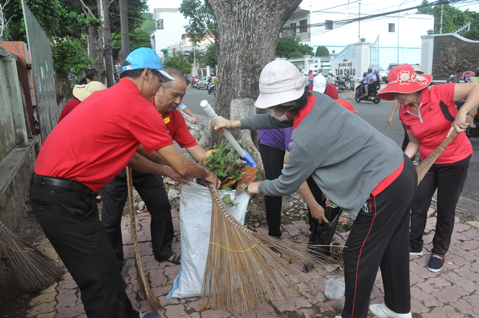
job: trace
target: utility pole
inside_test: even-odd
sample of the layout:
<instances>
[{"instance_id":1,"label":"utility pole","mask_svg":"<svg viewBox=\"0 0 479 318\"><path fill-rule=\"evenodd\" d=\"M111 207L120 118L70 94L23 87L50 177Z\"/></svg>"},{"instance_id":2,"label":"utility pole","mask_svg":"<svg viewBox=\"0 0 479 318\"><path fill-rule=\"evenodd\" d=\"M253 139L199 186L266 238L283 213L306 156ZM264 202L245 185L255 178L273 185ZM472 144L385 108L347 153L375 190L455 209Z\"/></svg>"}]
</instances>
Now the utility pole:
<instances>
[{"instance_id":1,"label":"utility pole","mask_svg":"<svg viewBox=\"0 0 479 318\"><path fill-rule=\"evenodd\" d=\"M397 31L397 62L399 65L399 46L400 42L399 33L400 29L399 28L399 22L400 20L399 13L398 11L398 16ZM399 11L401 6L408 0L404 0L399 6L398 10Z\"/></svg>"},{"instance_id":2,"label":"utility pole","mask_svg":"<svg viewBox=\"0 0 479 318\"><path fill-rule=\"evenodd\" d=\"M361 2L359 2L359 12L358 27L359 25L358 32L358 42L360 42L360 12L361 14L360 9Z\"/></svg>"},{"instance_id":3,"label":"utility pole","mask_svg":"<svg viewBox=\"0 0 479 318\"><path fill-rule=\"evenodd\" d=\"M441 13L440 28L440 34L442 34L443 20L443 10L444 6L442 3L441 8Z\"/></svg>"}]
</instances>

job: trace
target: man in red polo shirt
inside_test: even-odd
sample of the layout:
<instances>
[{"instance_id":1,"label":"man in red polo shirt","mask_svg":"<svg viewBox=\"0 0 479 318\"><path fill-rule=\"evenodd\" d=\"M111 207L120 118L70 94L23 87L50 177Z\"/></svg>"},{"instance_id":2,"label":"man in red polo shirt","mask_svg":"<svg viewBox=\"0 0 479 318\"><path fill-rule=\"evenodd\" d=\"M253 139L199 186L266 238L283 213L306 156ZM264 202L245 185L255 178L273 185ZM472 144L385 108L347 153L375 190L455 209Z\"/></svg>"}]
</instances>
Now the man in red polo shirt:
<instances>
[{"instance_id":1,"label":"man in red polo shirt","mask_svg":"<svg viewBox=\"0 0 479 318\"><path fill-rule=\"evenodd\" d=\"M146 205L151 216L150 230L154 257L159 262L167 260L176 264L180 263L180 255L173 251L172 246L174 231L171 213L171 207L162 177L156 174L144 173L133 170L133 184ZM204 149L199 145L189 131L182 114L177 110L186 92L186 80L181 72L172 68L163 70L176 80L171 82L163 83L152 102L162 117L167 129L168 133L179 146L186 149L193 159L197 161L201 160L205 153ZM124 259L121 228L121 219L128 192L125 171L123 171L102 189L102 222L105 227L111 241L120 270L124 264ZM142 153L156 163L161 163L162 159L155 153L148 154Z\"/></svg>"},{"instance_id":2,"label":"man in red polo shirt","mask_svg":"<svg viewBox=\"0 0 479 318\"><path fill-rule=\"evenodd\" d=\"M106 90L95 92L56 126L46 140L40 152L34 169L30 194L33 210L45 233L80 289L82 301L88 318L112 317L119 318L158 318L159 314L142 314L133 309L124 289L124 284L116 263L115 255L105 230L99 219L95 193L113 179L126 166L141 143L148 152L156 151L177 174L187 179L198 177L219 187L219 181L215 175L183 156L176 148L159 113L151 103L162 82L174 80L163 70L160 58L151 48L140 48L131 52L123 64L120 83Z\"/></svg>"}]
</instances>

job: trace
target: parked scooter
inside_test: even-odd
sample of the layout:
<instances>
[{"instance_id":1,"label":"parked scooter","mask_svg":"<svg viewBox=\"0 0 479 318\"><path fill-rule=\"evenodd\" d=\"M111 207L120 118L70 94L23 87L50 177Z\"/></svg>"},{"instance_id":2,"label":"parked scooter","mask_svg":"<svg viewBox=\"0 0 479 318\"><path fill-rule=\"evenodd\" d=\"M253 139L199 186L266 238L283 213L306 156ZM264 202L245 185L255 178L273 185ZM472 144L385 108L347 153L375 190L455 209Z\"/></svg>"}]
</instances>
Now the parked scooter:
<instances>
[{"instance_id":1,"label":"parked scooter","mask_svg":"<svg viewBox=\"0 0 479 318\"><path fill-rule=\"evenodd\" d=\"M340 93L344 90L348 90L350 86L349 87L346 83L346 77L342 77L336 76L335 81L335 85L338 91L338 93ZM349 82L349 77L348 80Z\"/></svg>"},{"instance_id":2,"label":"parked scooter","mask_svg":"<svg viewBox=\"0 0 479 318\"><path fill-rule=\"evenodd\" d=\"M214 95L215 90L215 86L214 82L212 85L211 82L208 88L208 94L212 94L213 93Z\"/></svg>"},{"instance_id":3,"label":"parked scooter","mask_svg":"<svg viewBox=\"0 0 479 318\"><path fill-rule=\"evenodd\" d=\"M358 103L363 100L366 101L371 101L376 104L378 104L381 100L377 95L378 90L379 92L380 86L374 87L374 89L370 89L367 97L362 94L360 89L362 85L363 84L361 84L356 87L355 101Z\"/></svg>"}]
</instances>

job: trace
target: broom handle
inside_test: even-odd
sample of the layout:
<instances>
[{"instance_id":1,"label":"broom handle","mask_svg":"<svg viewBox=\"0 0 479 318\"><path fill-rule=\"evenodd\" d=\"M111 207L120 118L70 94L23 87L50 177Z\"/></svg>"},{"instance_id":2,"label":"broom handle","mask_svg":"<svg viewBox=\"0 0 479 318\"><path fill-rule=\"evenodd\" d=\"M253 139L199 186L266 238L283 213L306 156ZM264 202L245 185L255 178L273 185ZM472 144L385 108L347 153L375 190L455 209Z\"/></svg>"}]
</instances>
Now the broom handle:
<instances>
[{"instance_id":1,"label":"broom handle","mask_svg":"<svg viewBox=\"0 0 479 318\"><path fill-rule=\"evenodd\" d=\"M154 312L158 312L158 309L162 309L163 307L157 300L152 293L143 270L140 255L137 236L136 221L135 213L133 209L133 191L132 170L130 167L126 167L127 186L128 192L128 201L130 216L130 227L132 239L134 246L135 258L135 262L138 274L139 284L142 291L147 299L149 304L151 308Z\"/></svg>"},{"instance_id":2,"label":"broom handle","mask_svg":"<svg viewBox=\"0 0 479 318\"><path fill-rule=\"evenodd\" d=\"M222 122L220 118L217 115L207 100L203 100L200 104L200 105L205 112L215 124L221 124ZM237 152L241 158L244 158L246 155L244 151L238 143L234 137L228 130L224 129L223 130L223 134Z\"/></svg>"},{"instance_id":3,"label":"broom handle","mask_svg":"<svg viewBox=\"0 0 479 318\"><path fill-rule=\"evenodd\" d=\"M416 169L419 170L422 166L426 164L430 161L432 160L434 162L444 150L454 139L458 134L456 130L453 130L449 136L430 154L427 158L417 165ZM466 122L471 122L476 114L479 113L477 109L468 113L467 117L466 118Z\"/></svg>"}]
</instances>

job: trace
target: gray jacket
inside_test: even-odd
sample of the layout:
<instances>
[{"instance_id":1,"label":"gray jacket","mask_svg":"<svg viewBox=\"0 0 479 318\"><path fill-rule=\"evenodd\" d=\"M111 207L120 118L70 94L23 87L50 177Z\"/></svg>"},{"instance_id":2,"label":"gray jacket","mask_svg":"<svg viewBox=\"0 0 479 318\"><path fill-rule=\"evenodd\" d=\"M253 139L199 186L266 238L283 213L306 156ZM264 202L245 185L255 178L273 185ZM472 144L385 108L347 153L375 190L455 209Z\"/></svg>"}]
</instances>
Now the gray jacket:
<instances>
[{"instance_id":1,"label":"gray jacket","mask_svg":"<svg viewBox=\"0 0 479 318\"><path fill-rule=\"evenodd\" d=\"M331 200L341 207L355 219L373 189L384 179L400 167L403 159L403 153L396 143L378 131L365 121L342 106L326 95L313 92L316 97L315 103L311 110L292 133L289 160L280 177L274 180L262 182L259 187L260 192L272 196L283 196L296 192L299 186L311 175L319 187ZM293 121L279 122L268 114L264 114L241 119L241 129L264 129L285 128L293 125Z\"/></svg>"}]
</instances>

